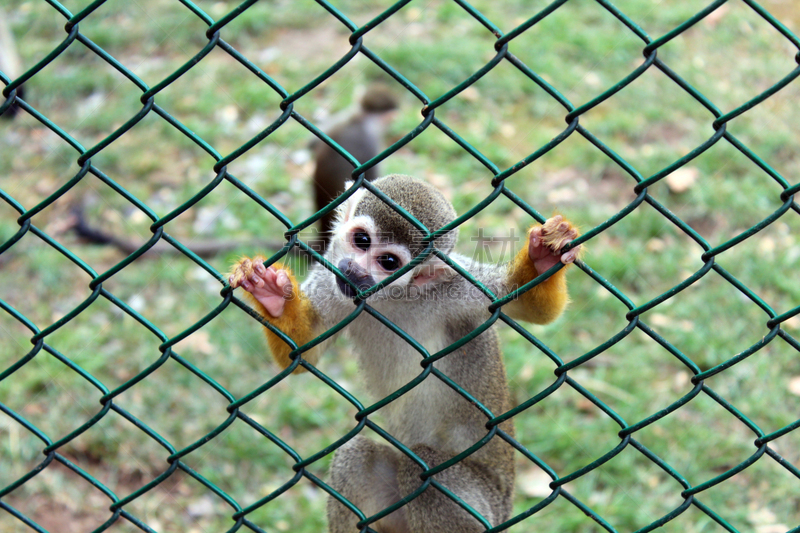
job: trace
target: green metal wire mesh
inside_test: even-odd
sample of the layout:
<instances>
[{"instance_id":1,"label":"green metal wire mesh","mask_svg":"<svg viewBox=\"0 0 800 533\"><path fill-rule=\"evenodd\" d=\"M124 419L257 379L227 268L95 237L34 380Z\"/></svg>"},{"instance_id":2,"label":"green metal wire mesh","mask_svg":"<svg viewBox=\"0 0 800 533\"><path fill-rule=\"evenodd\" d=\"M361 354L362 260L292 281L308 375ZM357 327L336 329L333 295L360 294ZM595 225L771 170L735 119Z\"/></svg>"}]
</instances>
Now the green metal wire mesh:
<instances>
[{"instance_id":1,"label":"green metal wire mesh","mask_svg":"<svg viewBox=\"0 0 800 533\"><path fill-rule=\"evenodd\" d=\"M17 379L17 373L36 358L55 358L95 387L100 406L91 418L57 440L2 402L0 410L16 424L39 439L44 457L32 470L0 488L0 508L33 531L47 530L7 502L7 497L59 462L109 499L108 518L94 531L104 531L124 520L144 531L154 531L152 523L132 512L130 504L181 470L232 508L230 530L266 531L249 518L255 510L272 504L304 478L343 502L360 517L362 531L374 531L369 525L401 503L374 516L366 516L334 491L309 468L367 427L411 457L413 453L371 419L370 415L426 379L440 379L470 401L475 400L432 364L501 320L551 360L556 377L550 386L506 413L492 413L475 401L487 418L487 437L447 463L425 471L423 489L444 491L484 524L487 531L504 531L525 520L528 529L536 529L536 514L557 501L566 501L588 516L603 530L614 531L613 517L603 516L565 489L565 485L594 471L627 449L634 449L673 479L682 503L638 531L654 531L693 507L726 531L738 531L723 515L703 502L705 492L761 461L771 461L794 477L795 501L800 493L800 467L781 457L770 443L800 428L800 419L768 433L707 384L707 379L728 370L779 338L800 355L800 343L781 325L800 314L800 306L776 310L716 261L716 257L784 217L800 215L794 196L800 189L800 181L785 178L726 128L729 122L769 99L800 76L800 39L755 1L743 1L794 48L796 66L781 79L735 109L720 109L657 56L660 48L721 7L727 0L716 0L664 35L652 37L608 0L595 1L641 40L643 59L631 72L590 101L577 106L512 53L515 39L557 11L568 0L557 0L515 27L502 29L465 1L454 2L495 37L493 56L485 65L434 101L366 45L370 34L411 1L399 1L360 27L326 0L316 2L350 32L350 51L314 80L292 93L225 41L225 27L256 2L248 0L216 20L188 0L179 3L208 26L205 45L193 58L152 87L82 33L79 25L107 2L96 0L75 14L54 0L44 0L66 21L64 40L15 80L0 72L4 88L0 114L15 104L75 150L75 175L37 205L29 206L0 189L0 198L19 213L19 231L0 245L1 255L23 239L40 239L89 275L87 297L52 325L37 324L2 299L0 308L32 332L30 351L0 368L0 381ZM702 248L702 267L659 296L638 305L584 261L577 266L627 308L626 326L597 347L567 363L534 335L504 314L502 305L515 295L493 301L491 317L480 329L439 353L430 354L362 300L345 321L323 338L341 330L361 312L370 313L423 354L420 377L391 396L366 406L331 378L304 360L301 355L322 338L300 347L283 337L295 350L294 364L247 394L237 397L172 348L205 326L229 306L238 306L260 322L260 318L230 291L222 274L165 231L169 223L210 195L223 181L233 185L285 226L286 245L266 261L273 264L298 246L323 261L298 235L362 186L389 201L362 177L362 172L390 156L428 128L437 128L463 148L463 157L472 157L490 171L493 191L438 234L466 222L502 195L539 222L546 218L514 192L514 175L572 136L582 136L627 174L635 199L606 221L588 230L577 240L591 248L592 240L646 203ZM714 133L684 156L651 175L643 175L581 123L581 116L618 93L650 69L657 69L706 109ZM295 109L295 104L359 55L367 58L402 85L422 105L420 123L374 159L362 163L354 159ZM552 140L508 168L500 168L438 117L437 110L501 64L511 65L563 107L566 126ZM719 143L727 143L739 151L774 181L774 195L782 204L762 220L715 247L649 193L648 189ZM216 48L230 55L281 98L279 118L241 146L223 155L159 105L159 93L193 68ZM329 207L297 223L228 171L229 165L292 120L334 148L354 165L355 184ZM141 110L106 137L88 148L20 96L17 89L68 50L83 45L140 89ZM214 178L176 209L161 217L91 161L148 115L157 115L213 158ZM763 337L750 347L705 370L650 326L642 315L666 302L713 271L763 312ZM81 181L92 179L105 183L151 220L152 238L114 267L100 273L31 221ZM652 406L652 414L640 420L626 420L569 374L637 330L653 339L691 372L692 389L671 404ZM163 239L221 283L218 307L183 331L171 337L103 285L124 269ZM718 404L752 431L753 447L751 456L698 484L690 484L681 473L637 440L637 433L702 395ZM549 496L495 528L433 479L432 475L473 453L492 438L502 438L551 477ZM599 454L599 458L572 472L557 472L547 461L498 428L499 424L546 400L562 387L571 387L619 426L619 444ZM141 372L112 389L48 343L48 337L68 324L101 296L159 339L161 356ZM300 364L357 409L355 427L332 444L303 457L272 429L244 413L241 408L290 377L290 373ZM214 430L180 450L115 400L170 360L177 362L226 399L227 411ZM212 441L238 419L284 451L292 463L293 475L283 484L246 506L190 467L184 459ZM168 468L130 494L118 494L60 452L63 447L102 421L112 410L165 449ZM433 251L467 278L468 273L439 252ZM549 271L518 290L525 291L553 273Z\"/></svg>"}]
</instances>

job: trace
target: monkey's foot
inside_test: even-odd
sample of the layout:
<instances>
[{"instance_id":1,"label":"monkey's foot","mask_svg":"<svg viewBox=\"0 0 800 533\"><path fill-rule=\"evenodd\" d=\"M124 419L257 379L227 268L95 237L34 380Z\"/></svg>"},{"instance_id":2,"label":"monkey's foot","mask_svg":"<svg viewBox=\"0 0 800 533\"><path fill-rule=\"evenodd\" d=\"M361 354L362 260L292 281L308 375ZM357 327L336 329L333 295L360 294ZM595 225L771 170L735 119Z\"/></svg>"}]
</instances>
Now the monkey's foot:
<instances>
[{"instance_id":1,"label":"monkey's foot","mask_svg":"<svg viewBox=\"0 0 800 533\"><path fill-rule=\"evenodd\" d=\"M243 258L236 264L229 278L230 285L233 289L241 287L255 298L273 318L279 318L283 313L286 300L292 297L293 293L292 283L286 270L282 269L276 269L273 265L266 269L263 264L264 259L259 257L253 259Z\"/></svg>"},{"instance_id":2,"label":"monkey's foot","mask_svg":"<svg viewBox=\"0 0 800 533\"><path fill-rule=\"evenodd\" d=\"M542 273L560 262L566 265L573 262L576 258L580 250L580 245L565 252L561 251L567 244L578 236L578 230L560 215L556 215L546 221L544 225L532 229L529 235L529 245L528 250L529 256L538 273Z\"/></svg>"}]
</instances>

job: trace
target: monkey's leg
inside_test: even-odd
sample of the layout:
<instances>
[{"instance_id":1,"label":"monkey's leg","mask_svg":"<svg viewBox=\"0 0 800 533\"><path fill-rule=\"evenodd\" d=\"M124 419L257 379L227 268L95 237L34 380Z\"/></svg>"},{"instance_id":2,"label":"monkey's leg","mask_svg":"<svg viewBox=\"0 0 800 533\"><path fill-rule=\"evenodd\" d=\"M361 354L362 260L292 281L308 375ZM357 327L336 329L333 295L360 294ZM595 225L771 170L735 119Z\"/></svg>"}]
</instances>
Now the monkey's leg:
<instances>
[{"instance_id":1,"label":"monkey's leg","mask_svg":"<svg viewBox=\"0 0 800 533\"><path fill-rule=\"evenodd\" d=\"M433 476L433 479L445 486L484 517L493 527L507 519L511 509L511 493L503 494L497 484L495 477L484 471L475 463L466 459ZM406 514L410 531L414 533L477 533L485 531L485 527L459 505L435 487L429 486L423 493L406 505ZM407 495L418 489L423 482L419 477L423 470L415 463L403 455L401 465L398 472L398 479L401 492ZM416 445L411 448L430 468L439 464L450 458L426 445Z\"/></svg>"},{"instance_id":2,"label":"monkey's leg","mask_svg":"<svg viewBox=\"0 0 800 533\"><path fill-rule=\"evenodd\" d=\"M358 435L336 451L331 467L330 486L345 497L369 517L397 502L401 496L398 489L397 472L399 453L387 445L380 444ZM330 533L353 533L359 531L357 527L358 517L333 497L329 497L327 506L329 529ZM405 510L402 508L369 526L381 533L411 533L405 518Z\"/></svg>"}]
</instances>

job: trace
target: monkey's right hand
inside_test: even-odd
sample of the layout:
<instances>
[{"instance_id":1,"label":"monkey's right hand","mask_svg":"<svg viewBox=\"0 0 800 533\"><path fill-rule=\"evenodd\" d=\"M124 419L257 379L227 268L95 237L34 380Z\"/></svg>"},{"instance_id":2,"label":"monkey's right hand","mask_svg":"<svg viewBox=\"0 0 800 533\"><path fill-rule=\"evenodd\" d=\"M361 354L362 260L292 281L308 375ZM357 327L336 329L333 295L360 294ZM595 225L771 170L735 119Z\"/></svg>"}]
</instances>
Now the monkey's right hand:
<instances>
[{"instance_id":1,"label":"monkey's right hand","mask_svg":"<svg viewBox=\"0 0 800 533\"><path fill-rule=\"evenodd\" d=\"M577 246L566 252L562 250L568 243L578 237L579 233L577 229L560 215L556 215L546 221L543 225L532 228L529 234L529 241L528 254L538 273L542 273L560 262L566 265L573 262L580 252L581 246Z\"/></svg>"},{"instance_id":2,"label":"monkey's right hand","mask_svg":"<svg viewBox=\"0 0 800 533\"><path fill-rule=\"evenodd\" d=\"M282 316L286 300L292 298L294 292L292 283L286 270L272 266L265 268L263 264L263 258L243 258L235 265L229 278L230 287L234 289L241 287L252 295L265 309L271 317L278 318Z\"/></svg>"}]
</instances>

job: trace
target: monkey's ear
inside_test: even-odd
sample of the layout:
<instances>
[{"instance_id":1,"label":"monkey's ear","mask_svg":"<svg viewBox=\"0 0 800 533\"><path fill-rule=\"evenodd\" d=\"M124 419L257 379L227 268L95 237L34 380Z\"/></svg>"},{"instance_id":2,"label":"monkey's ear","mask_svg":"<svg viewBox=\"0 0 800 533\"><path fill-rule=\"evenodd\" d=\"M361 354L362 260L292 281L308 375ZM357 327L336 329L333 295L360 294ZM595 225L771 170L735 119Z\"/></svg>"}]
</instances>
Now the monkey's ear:
<instances>
[{"instance_id":1,"label":"monkey's ear","mask_svg":"<svg viewBox=\"0 0 800 533\"><path fill-rule=\"evenodd\" d=\"M357 205L366 192L366 189L359 189L339 206L336 211L338 220L341 222L346 222L354 216L354 212ZM355 183L351 180L345 181L345 189L349 188Z\"/></svg>"},{"instance_id":2,"label":"monkey's ear","mask_svg":"<svg viewBox=\"0 0 800 533\"><path fill-rule=\"evenodd\" d=\"M432 286L449 280L457 274L452 268L443 261L437 257L433 257L418 267L414 270L412 284L419 287Z\"/></svg>"}]
</instances>

